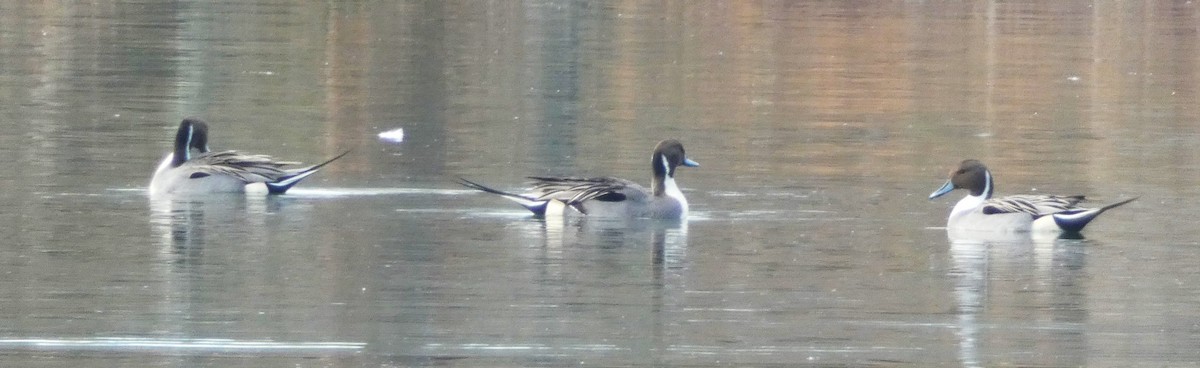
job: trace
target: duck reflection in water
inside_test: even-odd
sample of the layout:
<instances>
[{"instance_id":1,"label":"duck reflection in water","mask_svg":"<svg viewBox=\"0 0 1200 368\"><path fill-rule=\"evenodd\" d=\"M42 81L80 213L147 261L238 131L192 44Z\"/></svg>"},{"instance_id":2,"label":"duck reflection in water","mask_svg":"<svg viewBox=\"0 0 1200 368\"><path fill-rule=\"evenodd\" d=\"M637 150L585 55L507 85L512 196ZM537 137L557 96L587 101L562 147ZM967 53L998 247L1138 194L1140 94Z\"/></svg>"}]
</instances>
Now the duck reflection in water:
<instances>
[{"instance_id":1,"label":"duck reflection in water","mask_svg":"<svg viewBox=\"0 0 1200 368\"><path fill-rule=\"evenodd\" d=\"M1078 346L1086 346L1084 328L1089 317L1086 305L1086 241L1065 239L1034 239L1014 237L1008 240L951 240L950 253L952 264L949 274L955 281L954 291L956 307L954 324L959 341L959 358L964 367L995 366L989 346L1006 344L1015 345L1037 342L1039 354L1030 354L1031 361L1022 361L1020 365L1079 366L1086 365L1086 353ZM996 347L996 351L1005 351L1004 347Z\"/></svg>"}]
</instances>

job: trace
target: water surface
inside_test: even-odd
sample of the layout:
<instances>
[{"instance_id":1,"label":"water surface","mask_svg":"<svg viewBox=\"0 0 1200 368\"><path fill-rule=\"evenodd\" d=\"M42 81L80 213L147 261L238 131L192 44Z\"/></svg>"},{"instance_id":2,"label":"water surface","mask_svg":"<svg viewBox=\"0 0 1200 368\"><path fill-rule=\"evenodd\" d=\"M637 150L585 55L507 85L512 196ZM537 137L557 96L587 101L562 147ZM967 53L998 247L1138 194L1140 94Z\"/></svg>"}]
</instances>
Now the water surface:
<instances>
[{"instance_id":1,"label":"water surface","mask_svg":"<svg viewBox=\"0 0 1200 368\"><path fill-rule=\"evenodd\" d=\"M1197 5L1089 2L854 3L738 2L721 3L427 2L305 4L270 0L187 4L130 1L77 4L0 3L0 151L0 240L0 360L7 366L731 366L1169 366L1199 362L1200 233L1193 224L1199 178ZM469 191L453 183L460 176L505 189L519 189L527 175L615 175L648 184L650 148L663 138L679 138L702 167L680 169L678 179L692 206L688 221L539 220L503 199ZM979 158L993 168L1000 193L1085 193L1101 204L1139 195L1139 200L1103 215L1080 239L948 239L943 224L954 199L926 200L960 159ZM211 145L312 163L354 149L285 196L222 196L151 201L144 193L150 173L167 150L177 121L193 114L211 121ZM380 141L378 133L404 128L403 143Z\"/></svg>"}]
</instances>

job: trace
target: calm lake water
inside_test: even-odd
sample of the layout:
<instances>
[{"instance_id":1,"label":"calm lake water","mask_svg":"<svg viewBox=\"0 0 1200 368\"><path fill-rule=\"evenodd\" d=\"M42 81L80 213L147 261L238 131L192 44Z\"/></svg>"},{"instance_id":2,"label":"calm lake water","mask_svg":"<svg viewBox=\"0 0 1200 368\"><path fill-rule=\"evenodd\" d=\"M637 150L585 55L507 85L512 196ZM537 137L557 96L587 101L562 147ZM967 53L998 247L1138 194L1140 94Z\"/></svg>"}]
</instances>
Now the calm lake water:
<instances>
[{"instance_id":1,"label":"calm lake water","mask_svg":"<svg viewBox=\"0 0 1200 368\"><path fill-rule=\"evenodd\" d=\"M265 0L224 2L0 2L0 202L0 363L12 367L519 366L1174 366L1200 363L1200 186L1200 5L1189 2L643 2L510 1L294 2ZM460 187L453 180L464 177L505 189L520 189L527 175L613 175L648 183L650 149L662 138L679 138L702 167L680 169L678 179L693 208L689 221L536 220L511 202ZM943 225L960 192L931 202L926 198L964 158L979 158L992 167L1000 193L1089 194L1097 205L1139 195L1139 200L1103 215L1078 239L1032 241L1024 238L949 241ZM217 196L205 199L152 201L144 194L151 172L165 153L180 119L194 115L211 121L213 149L235 149L312 163L354 149L285 196ZM385 143L376 134L403 127L405 142Z\"/></svg>"}]
</instances>

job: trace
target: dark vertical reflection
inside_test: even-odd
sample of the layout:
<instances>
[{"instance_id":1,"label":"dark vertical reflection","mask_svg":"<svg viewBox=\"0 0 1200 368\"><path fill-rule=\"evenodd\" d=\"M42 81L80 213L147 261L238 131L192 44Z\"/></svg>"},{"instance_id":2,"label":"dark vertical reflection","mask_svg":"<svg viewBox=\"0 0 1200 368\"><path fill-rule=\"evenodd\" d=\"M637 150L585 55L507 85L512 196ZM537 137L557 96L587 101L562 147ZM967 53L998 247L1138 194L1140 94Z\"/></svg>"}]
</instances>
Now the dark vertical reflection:
<instances>
[{"instance_id":1,"label":"dark vertical reflection","mask_svg":"<svg viewBox=\"0 0 1200 368\"><path fill-rule=\"evenodd\" d=\"M526 8L527 35L524 43L538 46L529 54L530 58L525 64L528 69L524 72L533 82L529 91L522 91L536 106L530 111L535 115L526 117L540 122L534 154L543 159L545 164L551 167L570 166L577 158L576 138L578 131L580 69L587 65L581 55L583 43L580 37L580 24L589 21L585 16L589 3L578 1L547 1L531 3ZM590 124L607 124L602 121L594 121Z\"/></svg>"},{"instance_id":2,"label":"dark vertical reflection","mask_svg":"<svg viewBox=\"0 0 1200 368\"><path fill-rule=\"evenodd\" d=\"M69 351L3 351L14 365L223 365L461 365L815 365L1167 365L1195 361L1198 274L1193 210L1200 195L1197 89L1198 9L1188 2L982 1L954 4L927 2L678 2L480 1L302 2L275 0L179 3L132 0L94 3L0 2L0 202L0 266L0 336L187 338L364 342L363 364L319 356L256 357L247 362L217 354L92 356ZM647 184L649 148L665 137L680 138L704 167L680 173L679 182L692 203L693 219L682 227L535 220L503 200L459 191L451 179L460 175L513 190L530 174L615 175ZM968 156L990 163L1002 193L1088 193L1101 202L1136 195L1143 199L1112 212L1088 229L1089 241L971 246L945 242L940 227L952 202L923 199L951 165ZM213 123L213 146L309 162L357 148L286 196L226 203L182 203L161 213L142 196L150 171L170 146L171 129L185 115L202 115ZM375 133L405 127L409 139L400 145L378 143Z\"/></svg>"},{"instance_id":3,"label":"dark vertical reflection","mask_svg":"<svg viewBox=\"0 0 1200 368\"><path fill-rule=\"evenodd\" d=\"M334 152L347 149L366 150L358 141L382 131L396 128L399 124L379 122L369 109L372 77L370 72L375 48L371 45L381 32L371 21L372 9L364 3L336 2L329 4L323 19L327 26L321 55L324 99L323 104L324 109L323 126L331 133L324 137L326 150ZM337 166L323 169L331 176L341 173L366 170L366 157L360 154L342 158ZM361 122L372 122L378 125L368 125Z\"/></svg>"},{"instance_id":4,"label":"dark vertical reflection","mask_svg":"<svg viewBox=\"0 0 1200 368\"><path fill-rule=\"evenodd\" d=\"M379 101L378 112L374 113L378 124L409 123L405 128L413 146L422 147L437 147L454 143L448 139L446 128L446 112L448 108L448 82L446 78L451 69L447 62L449 53L452 48L447 35L455 32L454 26L446 20L450 15L447 3L439 1L420 1L400 6L391 11L376 15L375 22L381 26L381 52L374 55L372 80L382 90L396 90L404 95L403 100L394 102ZM405 150L416 153L416 164L410 171L427 174L441 172L446 164L445 150L441 149ZM382 17L386 14L401 17L399 22ZM413 109L400 116L394 115L401 109ZM405 37L388 37L395 34L411 36ZM394 74L396 70L403 71L402 75Z\"/></svg>"}]
</instances>

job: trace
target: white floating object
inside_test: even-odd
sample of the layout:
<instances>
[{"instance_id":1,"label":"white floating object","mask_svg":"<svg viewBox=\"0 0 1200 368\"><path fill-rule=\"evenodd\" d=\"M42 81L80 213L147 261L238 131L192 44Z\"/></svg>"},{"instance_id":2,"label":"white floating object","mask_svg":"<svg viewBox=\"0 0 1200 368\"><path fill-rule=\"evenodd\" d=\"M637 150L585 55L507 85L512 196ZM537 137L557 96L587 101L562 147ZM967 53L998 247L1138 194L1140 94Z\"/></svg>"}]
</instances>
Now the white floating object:
<instances>
[{"instance_id":1,"label":"white floating object","mask_svg":"<svg viewBox=\"0 0 1200 368\"><path fill-rule=\"evenodd\" d=\"M398 128L393 130L382 132L378 134L379 139L387 141L394 143L401 143L404 138L404 133L402 128Z\"/></svg>"}]
</instances>

